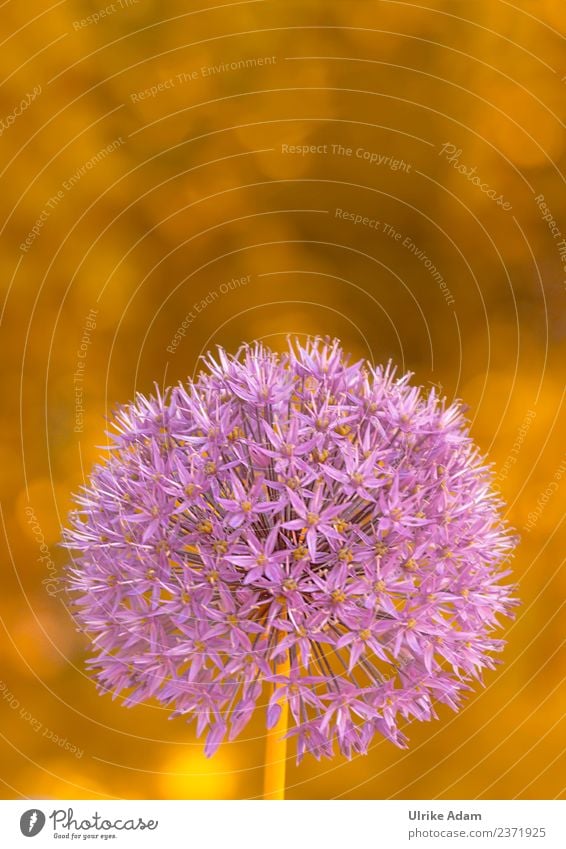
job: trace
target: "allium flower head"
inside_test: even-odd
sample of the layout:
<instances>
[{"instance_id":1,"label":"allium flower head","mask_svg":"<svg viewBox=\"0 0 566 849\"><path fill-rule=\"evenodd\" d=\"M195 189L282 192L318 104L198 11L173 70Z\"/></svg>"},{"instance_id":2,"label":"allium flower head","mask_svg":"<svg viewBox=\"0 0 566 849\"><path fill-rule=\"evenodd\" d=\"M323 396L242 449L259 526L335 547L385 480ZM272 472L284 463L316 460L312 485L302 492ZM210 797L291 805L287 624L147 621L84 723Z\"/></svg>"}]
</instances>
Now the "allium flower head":
<instances>
[{"instance_id":1,"label":"allium flower head","mask_svg":"<svg viewBox=\"0 0 566 849\"><path fill-rule=\"evenodd\" d=\"M461 408L409 384L410 374L398 378L392 366L374 368L366 362L350 363L338 343L314 339L303 346L295 342L281 356L256 343L230 356L223 350L205 358L206 371L195 380L120 408L113 421L111 450L79 495L64 545L78 552L69 576L79 624L91 636L97 656L90 660L102 690L123 693L128 706L152 697L196 723L199 734L207 730L206 754L212 754L223 739L238 736L257 708L265 708L268 727L277 723L283 698L288 701L292 722L289 735L297 738L297 755L333 756L335 742L345 756L366 751L376 732L403 747L407 743L399 722L432 719L436 701L457 709L472 680L493 667L503 642L493 637L498 615L508 615L514 603L502 566L516 543L501 518L501 504L491 487L492 473L470 438Z\"/></svg>"}]
</instances>

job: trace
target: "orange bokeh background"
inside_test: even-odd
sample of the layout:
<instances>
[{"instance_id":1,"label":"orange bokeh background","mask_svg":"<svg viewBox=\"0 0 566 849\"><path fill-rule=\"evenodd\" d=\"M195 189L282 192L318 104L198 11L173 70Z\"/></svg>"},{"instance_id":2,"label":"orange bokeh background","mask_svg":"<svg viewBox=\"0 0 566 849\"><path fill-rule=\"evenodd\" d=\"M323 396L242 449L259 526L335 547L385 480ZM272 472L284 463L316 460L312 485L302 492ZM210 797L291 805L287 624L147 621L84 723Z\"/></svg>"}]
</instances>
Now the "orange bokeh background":
<instances>
[{"instance_id":1,"label":"orange bokeh background","mask_svg":"<svg viewBox=\"0 0 566 849\"><path fill-rule=\"evenodd\" d=\"M473 436L494 463L509 517L523 538L513 564L523 605L505 633L504 665L489 674L458 716L440 707L438 722L411 725L407 752L377 738L368 756L295 766L291 750L288 772L288 798L553 798L563 794L563 668L559 610L564 591L563 509L566 480L563 413L566 273L564 183L566 66L562 38L566 6L550 0L403 3L390 0L260 0L227 4L117 0L108 4L71 0L48 7L35 0L0 8L1 279L2 285L3 580L0 653L0 779L4 798L249 798L261 795L264 719L259 715L241 737L207 761L191 729L152 703L128 710L100 695L84 670L88 646L69 615L60 581L67 554L57 545L72 497L104 443L104 418L116 403L194 374L200 354L220 343L230 350L255 337L281 349L288 333L338 336L354 356L390 360L468 404Z\"/></svg>"}]
</instances>

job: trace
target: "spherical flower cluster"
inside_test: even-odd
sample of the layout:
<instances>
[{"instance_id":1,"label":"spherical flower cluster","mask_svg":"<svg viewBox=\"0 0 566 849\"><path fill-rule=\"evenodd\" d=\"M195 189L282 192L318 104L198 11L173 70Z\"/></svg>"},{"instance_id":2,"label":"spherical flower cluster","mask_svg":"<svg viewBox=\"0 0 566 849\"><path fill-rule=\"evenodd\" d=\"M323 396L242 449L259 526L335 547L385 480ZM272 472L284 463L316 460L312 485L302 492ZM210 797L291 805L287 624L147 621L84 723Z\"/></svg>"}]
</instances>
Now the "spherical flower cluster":
<instances>
[{"instance_id":1,"label":"spherical flower cluster","mask_svg":"<svg viewBox=\"0 0 566 849\"><path fill-rule=\"evenodd\" d=\"M498 615L508 615L514 603L509 586L500 583L515 541L501 518L501 504L491 487L492 473L471 440L461 408L409 384L410 374L398 378L392 366L374 368L366 362L350 363L338 343L314 338L303 346L294 341L281 356L256 343L229 357L223 349L205 359L206 370L195 380L120 408L113 421L109 453L78 496L64 544L76 552L69 579L79 624L91 636L97 655L90 661L102 690L123 693L126 706L154 697L177 714L196 720L198 734L207 731L206 754L212 754L224 738L237 737L258 707L265 707L268 727L277 723L283 699L288 702L298 755L332 756L336 742L345 756L366 751L376 732L403 747L402 720L431 720L436 700L457 709L473 678L492 668L503 641L493 638Z\"/></svg>"}]
</instances>

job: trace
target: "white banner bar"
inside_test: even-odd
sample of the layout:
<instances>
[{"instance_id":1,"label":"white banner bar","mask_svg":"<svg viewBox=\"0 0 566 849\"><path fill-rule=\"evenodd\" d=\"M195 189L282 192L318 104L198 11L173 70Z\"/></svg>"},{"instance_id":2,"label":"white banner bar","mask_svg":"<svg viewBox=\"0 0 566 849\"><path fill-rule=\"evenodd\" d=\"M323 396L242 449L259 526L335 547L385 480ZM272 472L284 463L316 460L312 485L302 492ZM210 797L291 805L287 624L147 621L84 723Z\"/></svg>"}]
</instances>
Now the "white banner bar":
<instances>
[{"instance_id":1,"label":"white banner bar","mask_svg":"<svg viewBox=\"0 0 566 849\"><path fill-rule=\"evenodd\" d=\"M82 845L113 846L122 849L151 846L192 847L196 849L326 849L426 849L486 847L490 849L524 847L531 849L564 849L566 845L566 801L290 801L282 802L236 801L89 801L25 800L21 801L0 801L0 845L9 849L22 846Z\"/></svg>"}]
</instances>

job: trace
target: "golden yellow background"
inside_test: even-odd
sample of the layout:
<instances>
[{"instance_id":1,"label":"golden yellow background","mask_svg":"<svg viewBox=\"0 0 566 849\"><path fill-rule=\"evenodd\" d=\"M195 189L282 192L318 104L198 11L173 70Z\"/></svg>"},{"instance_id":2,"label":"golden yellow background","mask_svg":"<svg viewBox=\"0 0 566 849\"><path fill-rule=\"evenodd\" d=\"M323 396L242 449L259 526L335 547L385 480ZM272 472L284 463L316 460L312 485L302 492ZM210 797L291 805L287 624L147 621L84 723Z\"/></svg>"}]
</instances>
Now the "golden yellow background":
<instances>
[{"instance_id":1,"label":"golden yellow background","mask_svg":"<svg viewBox=\"0 0 566 849\"><path fill-rule=\"evenodd\" d=\"M395 1L387 0L263 0L232 2L126 0L45 4L32 0L0 6L0 193L2 316L2 479L3 565L0 658L0 793L7 798L246 798L260 795L264 717L208 762L191 730L154 704L127 710L97 691L85 671L86 641L76 630L57 582L67 557L57 544L72 497L104 441L104 418L116 403L194 373L200 354L219 343L230 349L259 336L278 349L288 333L337 335L354 355L380 361L391 358L426 386L432 382L468 403L473 435L495 464L510 520L523 536L514 564L522 604L515 622L506 626L504 662L456 715L441 707L436 723L411 725L408 752L377 738L368 757L319 763L308 757L298 769L289 756L289 798L553 798L563 793L564 693L562 689L563 508L566 480L563 412L566 273L557 238L542 217L548 215L565 238L564 183L566 72L563 36L566 8L560 0ZM364 224L337 217L337 208L370 219ZM317 146L303 156L284 145ZM173 340L184 320L186 335Z\"/></svg>"}]
</instances>

